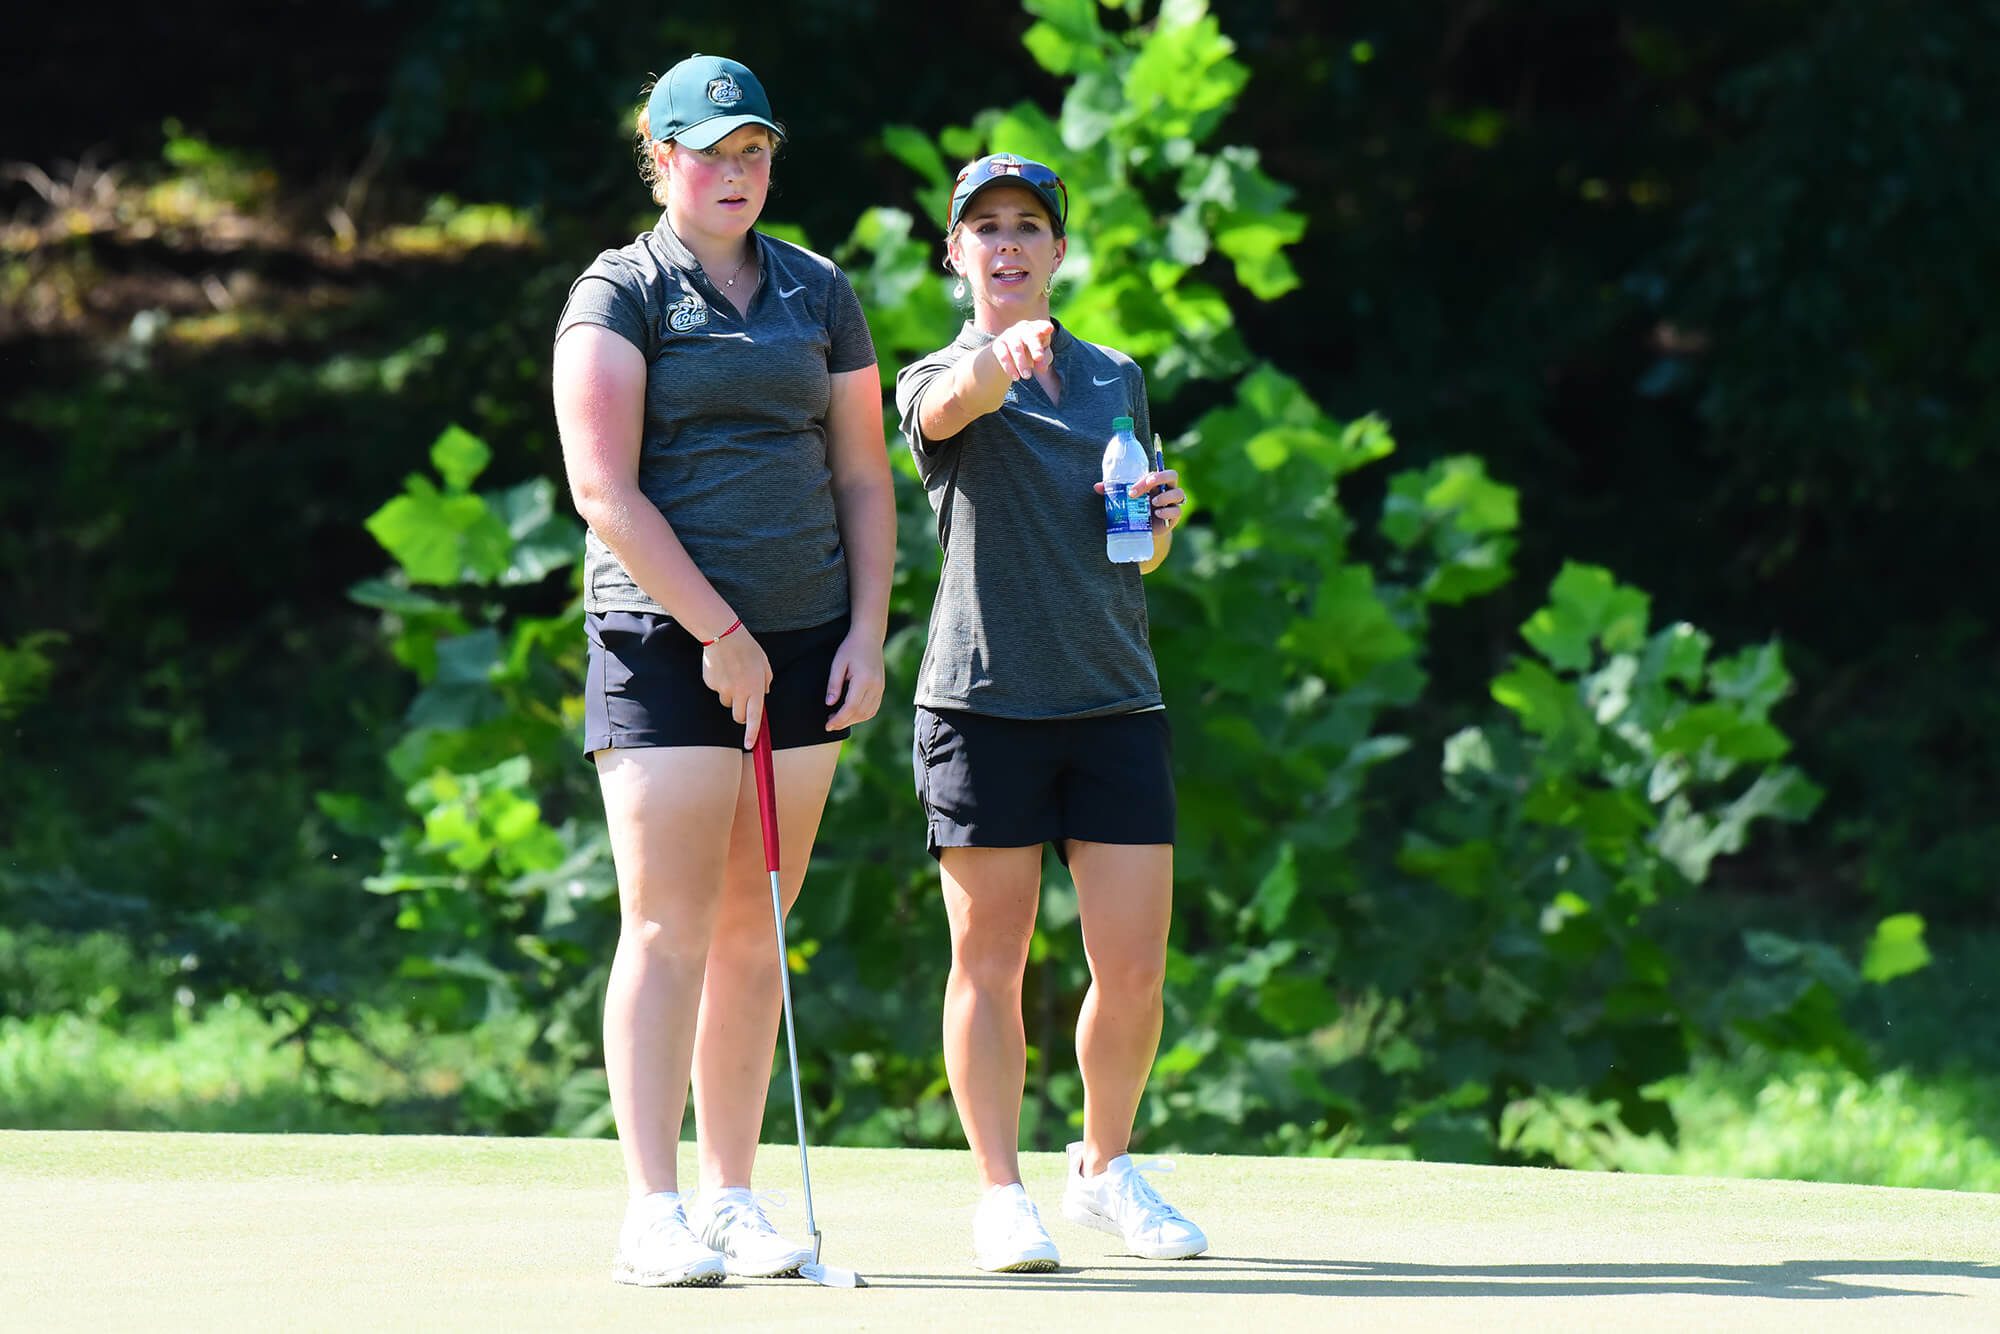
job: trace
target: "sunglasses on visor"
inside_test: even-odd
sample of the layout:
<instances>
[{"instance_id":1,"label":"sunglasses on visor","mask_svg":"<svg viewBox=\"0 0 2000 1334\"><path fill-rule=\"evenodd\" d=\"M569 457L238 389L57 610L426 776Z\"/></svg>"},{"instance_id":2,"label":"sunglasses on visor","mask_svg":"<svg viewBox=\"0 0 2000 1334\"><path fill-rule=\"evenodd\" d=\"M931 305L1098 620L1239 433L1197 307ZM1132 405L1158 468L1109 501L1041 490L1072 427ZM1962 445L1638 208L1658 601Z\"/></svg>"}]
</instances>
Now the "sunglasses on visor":
<instances>
[{"instance_id":1,"label":"sunglasses on visor","mask_svg":"<svg viewBox=\"0 0 2000 1334\"><path fill-rule=\"evenodd\" d=\"M1045 165L1031 160L1001 157L993 159L983 159L967 166L958 173L953 190L953 214L963 210L963 199L968 198L971 192L964 189L969 179L978 177L975 188L991 182L1018 179L1045 194L1052 194L1059 203L1058 226L1066 226L1068 203L1066 186L1059 175Z\"/></svg>"}]
</instances>

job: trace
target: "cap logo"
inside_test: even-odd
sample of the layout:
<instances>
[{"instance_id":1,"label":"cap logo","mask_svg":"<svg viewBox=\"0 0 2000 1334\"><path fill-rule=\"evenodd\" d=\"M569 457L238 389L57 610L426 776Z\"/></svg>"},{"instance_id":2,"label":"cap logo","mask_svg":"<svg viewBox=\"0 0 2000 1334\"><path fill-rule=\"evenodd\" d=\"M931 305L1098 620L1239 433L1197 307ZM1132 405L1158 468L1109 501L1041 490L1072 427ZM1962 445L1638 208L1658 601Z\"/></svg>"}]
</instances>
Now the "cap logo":
<instances>
[{"instance_id":1,"label":"cap logo","mask_svg":"<svg viewBox=\"0 0 2000 1334\"><path fill-rule=\"evenodd\" d=\"M705 89L707 98L714 105L725 108L734 106L742 101L744 94L741 87L730 74L725 73L709 82Z\"/></svg>"},{"instance_id":2,"label":"cap logo","mask_svg":"<svg viewBox=\"0 0 2000 1334\"><path fill-rule=\"evenodd\" d=\"M676 333L687 333L709 322L710 314L708 306L698 295L689 294L668 309L668 325Z\"/></svg>"},{"instance_id":3,"label":"cap logo","mask_svg":"<svg viewBox=\"0 0 2000 1334\"><path fill-rule=\"evenodd\" d=\"M989 162L989 173L994 174L1007 174L1020 175L1024 173L1025 164L1022 160L1010 157L996 157Z\"/></svg>"}]
</instances>

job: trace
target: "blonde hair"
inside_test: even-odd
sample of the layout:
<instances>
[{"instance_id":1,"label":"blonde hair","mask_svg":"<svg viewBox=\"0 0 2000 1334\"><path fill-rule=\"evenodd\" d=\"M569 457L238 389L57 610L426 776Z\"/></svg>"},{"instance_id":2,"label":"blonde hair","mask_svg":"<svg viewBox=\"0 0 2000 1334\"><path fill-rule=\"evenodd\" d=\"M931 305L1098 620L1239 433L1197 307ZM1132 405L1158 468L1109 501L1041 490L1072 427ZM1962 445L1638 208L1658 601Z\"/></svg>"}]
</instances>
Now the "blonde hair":
<instances>
[{"instance_id":1,"label":"blonde hair","mask_svg":"<svg viewBox=\"0 0 2000 1334\"><path fill-rule=\"evenodd\" d=\"M650 130L648 107L655 83L649 82L641 91L635 121L636 140L634 149L641 181L645 183L655 204L664 208L667 203L667 180L660 168L654 148L655 142Z\"/></svg>"}]
</instances>

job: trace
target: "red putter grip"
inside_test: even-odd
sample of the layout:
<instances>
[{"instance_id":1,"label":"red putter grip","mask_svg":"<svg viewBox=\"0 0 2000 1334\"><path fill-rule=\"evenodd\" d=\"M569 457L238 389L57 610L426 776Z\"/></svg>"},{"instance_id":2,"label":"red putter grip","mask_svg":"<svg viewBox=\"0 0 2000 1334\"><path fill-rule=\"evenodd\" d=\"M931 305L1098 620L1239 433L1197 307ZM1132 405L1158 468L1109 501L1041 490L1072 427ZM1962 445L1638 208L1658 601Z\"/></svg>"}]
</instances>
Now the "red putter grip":
<instances>
[{"instance_id":1,"label":"red putter grip","mask_svg":"<svg viewBox=\"0 0 2000 1334\"><path fill-rule=\"evenodd\" d=\"M753 762L765 859L767 872L776 874L780 869L778 820L775 801L775 788L772 749L770 739L770 721L768 716L760 721L757 738L753 750Z\"/></svg>"}]
</instances>

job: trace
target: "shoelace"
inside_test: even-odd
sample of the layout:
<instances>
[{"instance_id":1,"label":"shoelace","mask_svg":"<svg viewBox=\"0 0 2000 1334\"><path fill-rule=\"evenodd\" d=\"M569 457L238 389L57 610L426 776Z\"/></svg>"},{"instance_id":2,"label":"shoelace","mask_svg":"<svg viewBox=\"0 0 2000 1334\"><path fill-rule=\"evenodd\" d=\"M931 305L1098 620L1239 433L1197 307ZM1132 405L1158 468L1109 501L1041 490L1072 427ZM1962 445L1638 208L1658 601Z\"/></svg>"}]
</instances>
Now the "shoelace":
<instances>
[{"instance_id":1,"label":"shoelace","mask_svg":"<svg viewBox=\"0 0 2000 1334\"><path fill-rule=\"evenodd\" d=\"M1037 1205L1024 1193L1008 1197L1008 1214L1005 1221L1009 1231L1019 1227L1024 1223L1032 1224L1037 1229L1043 1229ZM990 1222L985 1225L991 1226Z\"/></svg>"},{"instance_id":2,"label":"shoelace","mask_svg":"<svg viewBox=\"0 0 2000 1334\"><path fill-rule=\"evenodd\" d=\"M1142 1173L1152 1172L1169 1173L1176 1171L1174 1161L1166 1159L1153 1159L1142 1162L1135 1162L1123 1176L1119 1184L1119 1197L1122 1204L1139 1209L1148 1225L1156 1227L1167 1221L1188 1221L1173 1206L1165 1201Z\"/></svg>"},{"instance_id":3,"label":"shoelace","mask_svg":"<svg viewBox=\"0 0 2000 1334\"><path fill-rule=\"evenodd\" d=\"M715 1219L724 1229L741 1226L763 1236L779 1236L777 1230L765 1214L764 1208L783 1209L788 1198L780 1191L766 1191L747 1198L732 1198L721 1203L715 1210Z\"/></svg>"}]
</instances>

